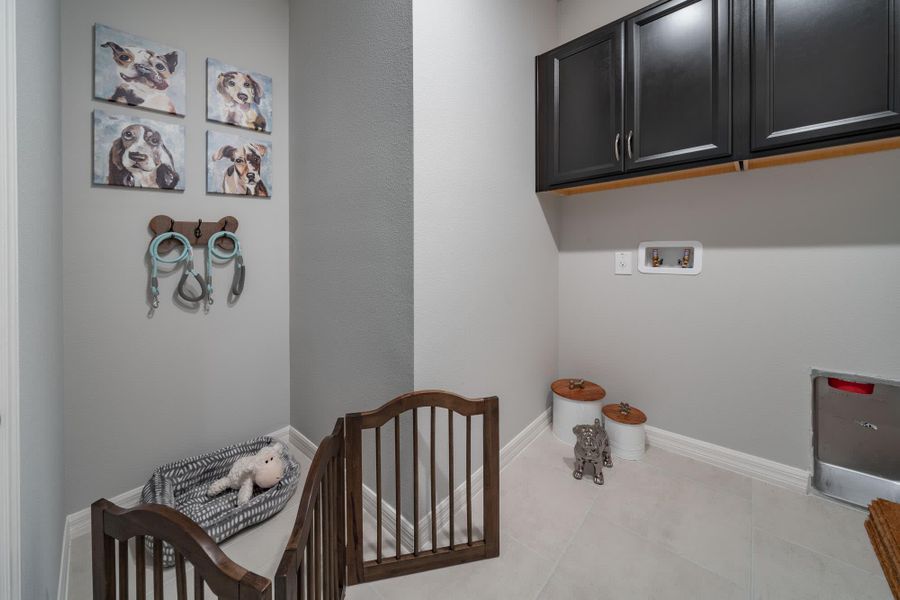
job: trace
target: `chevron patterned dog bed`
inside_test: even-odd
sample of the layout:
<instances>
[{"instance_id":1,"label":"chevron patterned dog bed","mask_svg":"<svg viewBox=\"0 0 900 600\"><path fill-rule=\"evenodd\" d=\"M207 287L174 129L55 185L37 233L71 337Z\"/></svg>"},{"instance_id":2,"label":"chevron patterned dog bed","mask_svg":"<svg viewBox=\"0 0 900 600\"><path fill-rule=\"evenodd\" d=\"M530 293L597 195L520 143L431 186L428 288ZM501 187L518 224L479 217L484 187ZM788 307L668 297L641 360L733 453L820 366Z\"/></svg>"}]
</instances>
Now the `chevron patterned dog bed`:
<instances>
[{"instance_id":1,"label":"chevron patterned dog bed","mask_svg":"<svg viewBox=\"0 0 900 600\"><path fill-rule=\"evenodd\" d=\"M228 490L212 498L207 495L207 490L212 482L226 475L235 461L242 457L256 454L261 449L276 442L272 438L265 436L227 447L211 453L181 460L157 468L141 492L141 502L161 504L171 507L192 519L218 543L249 527L267 519L283 509L295 491L300 479L300 464L285 450L282 454L286 465L284 477L278 484L268 490L254 489L254 494L248 504L237 507L237 490ZM163 559L166 566L174 565L174 549L168 544L163 545ZM153 545L148 537L148 547Z\"/></svg>"}]
</instances>

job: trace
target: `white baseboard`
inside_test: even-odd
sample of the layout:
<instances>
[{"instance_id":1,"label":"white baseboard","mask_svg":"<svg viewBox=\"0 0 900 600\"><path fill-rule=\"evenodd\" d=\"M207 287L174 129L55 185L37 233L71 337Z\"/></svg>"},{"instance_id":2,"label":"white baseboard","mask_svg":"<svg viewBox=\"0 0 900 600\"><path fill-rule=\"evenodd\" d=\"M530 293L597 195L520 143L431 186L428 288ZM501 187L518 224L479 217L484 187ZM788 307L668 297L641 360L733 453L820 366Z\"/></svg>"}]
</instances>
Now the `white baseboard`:
<instances>
[{"instance_id":1,"label":"white baseboard","mask_svg":"<svg viewBox=\"0 0 900 600\"><path fill-rule=\"evenodd\" d=\"M650 426L646 426L646 432L649 445L758 480L804 493L808 492L809 472L805 470L699 440Z\"/></svg>"},{"instance_id":2,"label":"white baseboard","mask_svg":"<svg viewBox=\"0 0 900 600\"><path fill-rule=\"evenodd\" d=\"M311 460L314 456L318 446L298 430L292 426L289 426L289 442Z\"/></svg>"}]
</instances>

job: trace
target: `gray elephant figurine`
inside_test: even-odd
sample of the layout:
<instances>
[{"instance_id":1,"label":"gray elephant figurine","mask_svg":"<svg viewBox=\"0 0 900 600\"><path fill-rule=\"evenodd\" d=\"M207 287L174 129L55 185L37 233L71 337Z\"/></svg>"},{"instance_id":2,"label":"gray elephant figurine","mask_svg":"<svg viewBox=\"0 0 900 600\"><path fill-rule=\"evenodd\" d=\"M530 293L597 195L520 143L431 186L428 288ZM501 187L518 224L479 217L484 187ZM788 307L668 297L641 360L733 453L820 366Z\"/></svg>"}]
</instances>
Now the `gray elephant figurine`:
<instances>
[{"instance_id":1,"label":"gray elephant figurine","mask_svg":"<svg viewBox=\"0 0 900 600\"><path fill-rule=\"evenodd\" d=\"M582 479L585 463L593 464L594 474L593 482L598 485L603 485L604 481L601 467L613 468L611 459L608 435L598 418L593 425L577 425L572 429L576 437L576 444L574 449L575 457L575 468L573 472L573 477L578 480Z\"/></svg>"}]
</instances>

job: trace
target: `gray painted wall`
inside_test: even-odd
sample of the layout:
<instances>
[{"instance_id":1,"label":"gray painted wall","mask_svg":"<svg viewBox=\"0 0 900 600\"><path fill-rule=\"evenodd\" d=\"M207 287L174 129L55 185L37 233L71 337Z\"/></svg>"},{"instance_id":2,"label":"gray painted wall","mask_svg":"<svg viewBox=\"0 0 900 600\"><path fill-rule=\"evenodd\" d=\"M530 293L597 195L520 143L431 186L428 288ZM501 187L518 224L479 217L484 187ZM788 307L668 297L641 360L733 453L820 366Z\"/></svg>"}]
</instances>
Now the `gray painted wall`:
<instances>
[{"instance_id":1,"label":"gray painted wall","mask_svg":"<svg viewBox=\"0 0 900 600\"><path fill-rule=\"evenodd\" d=\"M411 6L409 0L333 1L294 0L291 12L291 228L291 423L316 443L332 429L335 419L351 411L370 409L413 387L412 90Z\"/></svg>"},{"instance_id":2,"label":"gray painted wall","mask_svg":"<svg viewBox=\"0 0 900 600\"><path fill-rule=\"evenodd\" d=\"M415 384L417 388L439 387L471 396L500 396L501 443L507 443L548 406L550 385L557 371L557 298L558 254L554 236L558 204L555 200L541 201L534 192L534 56L554 45L556 36L554 0L521 0L440 2L417 0L414 5L415 142ZM464 439L464 426L454 431Z\"/></svg>"},{"instance_id":3,"label":"gray painted wall","mask_svg":"<svg viewBox=\"0 0 900 600\"><path fill-rule=\"evenodd\" d=\"M16 4L17 72L19 222L20 432L23 445L21 480L21 530L22 598L45 600L56 596L63 517L62 316L61 254L60 97L59 3L55 0L23 0Z\"/></svg>"},{"instance_id":4,"label":"gray painted wall","mask_svg":"<svg viewBox=\"0 0 900 600\"><path fill-rule=\"evenodd\" d=\"M627 400L646 410L651 425L798 467L810 468L811 398L810 369L814 367L900 379L900 328L896 299L900 293L900 205L895 197L900 186L900 152L891 152L557 199L562 208L560 262L560 376L586 376L606 386L611 401ZM696 277L635 274L629 277L613 276L613 251L620 249L636 251L640 241L697 239L704 244L703 273ZM601 3L584 0L562 0L559 4L559 44L645 5L643 0Z\"/></svg>"},{"instance_id":5,"label":"gray painted wall","mask_svg":"<svg viewBox=\"0 0 900 600\"><path fill-rule=\"evenodd\" d=\"M63 1L62 11L63 199L66 513L81 509L100 496L111 496L144 484L154 466L185 456L210 450L282 427L289 416L288 262L289 234L289 143L288 64L289 6L287 0L201 0L140 3L111 0ZM273 135L246 133L273 142L274 195L270 200L205 194L206 130L241 131L206 122L205 60L208 56L270 75L274 86ZM147 319L147 222L160 212L178 219L215 220L230 213L238 218L248 272L244 294L235 306L227 306L222 295L209 314L179 310L170 296L177 282L175 276L163 279L162 306L154 318ZM181 67L187 70L187 118L179 118L92 100L92 27L95 21L178 47L187 52ZM91 186L91 109L181 123L186 126L186 192L179 193ZM231 274L230 267L217 270L220 291Z\"/></svg>"}]
</instances>

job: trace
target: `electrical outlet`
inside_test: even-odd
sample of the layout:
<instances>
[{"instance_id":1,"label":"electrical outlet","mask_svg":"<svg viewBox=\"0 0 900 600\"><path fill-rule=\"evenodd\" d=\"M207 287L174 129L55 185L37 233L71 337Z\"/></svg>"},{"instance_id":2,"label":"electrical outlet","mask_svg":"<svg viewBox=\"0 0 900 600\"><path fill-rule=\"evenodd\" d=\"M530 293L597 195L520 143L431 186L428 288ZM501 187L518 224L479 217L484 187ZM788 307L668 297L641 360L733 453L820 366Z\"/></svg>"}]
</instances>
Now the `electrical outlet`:
<instances>
[{"instance_id":1,"label":"electrical outlet","mask_svg":"<svg viewBox=\"0 0 900 600\"><path fill-rule=\"evenodd\" d=\"M632 252L628 251L617 251L615 254L615 274L620 275L629 275L633 274L632 259Z\"/></svg>"}]
</instances>

